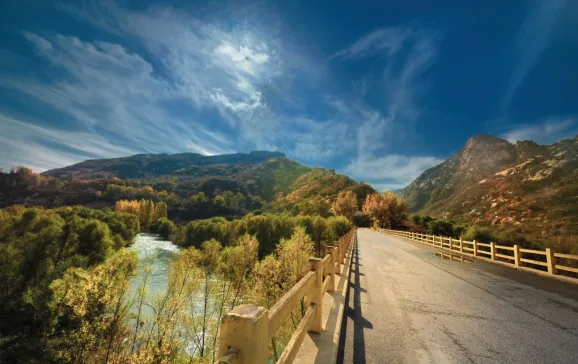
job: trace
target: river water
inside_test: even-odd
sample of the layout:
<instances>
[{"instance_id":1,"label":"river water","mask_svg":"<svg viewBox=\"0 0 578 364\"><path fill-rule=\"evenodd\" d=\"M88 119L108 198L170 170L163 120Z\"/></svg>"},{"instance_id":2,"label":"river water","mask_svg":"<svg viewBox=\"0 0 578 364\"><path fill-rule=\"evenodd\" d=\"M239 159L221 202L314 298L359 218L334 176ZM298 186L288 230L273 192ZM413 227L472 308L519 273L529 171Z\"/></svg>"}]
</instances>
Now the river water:
<instances>
[{"instance_id":1,"label":"river water","mask_svg":"<svg viewBox=\"0 0 578 364\"><path fill-rule=\"evenodd\" d=\"M134 241L130 248L136 252L139 258L139 263L137 269L137 275L130 282L133 294L136 294L138 288L142 285L145 267L150 266L151 270L151 274L147 284L148 288L148 292L145 301L150 302L153 297L158 293L163 293L167 288L170 262L179 252L179 248L171 242L156 234L145 233L141 233L136 236ZM185 351L192 356L196 351L196 345L192 341L187 344ZM142 309L142 314L152 317L153 313L152 309L145 305ZM200 313L203 310L202 301L195 302ZM137 314L137 309L134 304L131 308L132 313ZM210 335L206 333L208 341L210 339Z\"/></svg>"},{"instance_id":2,"label":"river water","mask_svg":"<svg viewBox=\"0 0 578 364\"><path fill-rule=\"evenodd\" d=\"M171 242L156 234L145 233L141 233L136 236L130 249L134 250L137 254L139 258L139 265L137 269L137 276L131 280L131 285L134 291L141 285L145 266L150 264L151 270L151 275L148 283L149 297L154 296L157 292L166 290L168 281L169 265L171 261L179 252L179 248Z\"/></svg>"}]
</instances>

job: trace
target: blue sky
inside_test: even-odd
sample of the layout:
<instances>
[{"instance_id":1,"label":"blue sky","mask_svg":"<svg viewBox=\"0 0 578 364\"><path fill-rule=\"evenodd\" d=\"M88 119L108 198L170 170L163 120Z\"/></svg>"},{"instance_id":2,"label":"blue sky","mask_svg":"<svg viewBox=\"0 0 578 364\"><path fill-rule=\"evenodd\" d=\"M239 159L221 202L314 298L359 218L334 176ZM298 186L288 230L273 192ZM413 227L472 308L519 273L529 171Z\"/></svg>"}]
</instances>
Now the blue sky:
<instances>
[{"instance_id":1,"label":"blue sky","mask_svg":"<svg viewBox=\"0 0 578 364\"><path fill-rule=\"evenodd\" d=\"M307 165L329 167L380 188L402 188L425 170L455 153L473 134L486 133L514 140L532 139L543 144L577 136L578 124L578 2L570 0L345 1L186 1L160 2L136 1L81 1L54 3L50 1L4 0L0 11L0 169L22 164L40 171L93 158L107 158L143 153L198 152L206 155L255 150L278 150Z\"/></svg>"}]
</instances>

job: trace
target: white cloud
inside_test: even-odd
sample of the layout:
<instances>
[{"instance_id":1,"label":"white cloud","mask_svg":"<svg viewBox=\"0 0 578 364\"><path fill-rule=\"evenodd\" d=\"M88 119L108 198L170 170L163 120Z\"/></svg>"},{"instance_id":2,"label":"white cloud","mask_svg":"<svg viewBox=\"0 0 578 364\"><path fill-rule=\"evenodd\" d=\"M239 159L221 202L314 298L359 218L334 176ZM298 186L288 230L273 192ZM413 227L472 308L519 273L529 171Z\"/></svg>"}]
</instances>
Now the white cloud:
<instances>
[{"instance_id":1,"label":"white cloud","mask_svg":"<svg viewBox=\"0 0 578 364\"><path fill-rule=\"evenodd\" d=\"M507 108L518 89L522 84L525 78L534 66L541 55L551 43L557 21L564 14L564 10L567 0L552 0L546 1L538 0L534 0L529 12L520 28L516 37L514 50L516 59L516 64L509 81L503 102L503 107Z\"/></svg>"},{"instance_id":2,"label":"white cloud","mask_svg":"<svg viewBox=\"0 0 578 364\"><path fill-rule=\"evenodd\" d=\"M293 128L299 116L272 109L267 100L286 101L294 108L299 104L295 99L303 97L292 88L293 78L297 73L313 83L319 73L318 62L298 53L294 44L289 52L280 37L271 37L259 26L251 26L246 23L241 27L227 25L226 30L217 23L203 22L186 12L164 7L137 12L125 10L111 3L93 8L65 8L70 12L104 30L142 45L155 64L161 64L160 70L153 70L153 75L167 72L166 83L169 87L168 95L177 94L191 101L198 110L216 110L224 122L205 121L206 128L223 128L236 150L263 149L276 149L285 151L289 156L303 156L306 150L314 153L308 157L318 161L328 154L322 153L330 148L321 141L336 138L335 130L341 130L338 126L326 127L326 120L310 119L299 131Z\"/></svg>"},{"instance_id":3,"label":"white cloud","mask_svg":"<svg viewBox=\"0 0 578 364\"><path fill-rule=\"evenodd\" d=\"M2 126L1 143L4 147L0 149L0 160L4 162L0 167L8 169L14 165L24 165L30 167L39 172L52 168L60 167L88 159L97 158L108 158L136 154L139 150L116 146L97 134L86 132L74 132L43 127L14 119L0 113L0 122Z\"/></svg>"},{"instance_id":4,"label":"white cloud","mask_svg":"<svg viewBox=\"0 0 578 364\"><path fill-rule=\"evenodd\" d=\"M330 57L333 58L342 58L347 59L370 56L375 54L384 52L388 55L392 55L398 52L402 47L404 43L411 35L411 29L402 27L396 27L394 28L387 28L379 29L362 37L346 48L337 52Z\"/></svg>"},{"instance_id":5,"label":"white cloud","mask_svg":"<svg viewBox=\"0 0 578 364\"><path fill-rule=\"evenodd\" d=\"M501 135L501 137L512 143L516 143L517 141L530 140L534 141L540 144L551 144L565 138L574 138L578 133L578 127L574 119L567 119L563 120L549 120L537 125L521 125Z\"/></svg>"},{"instance_id":6,"label":"white cloud","mask_svg":"<svg viewBox=\"0 0 578 364\"><path fill-rule=\"evenodd\" d=\"M349 174L353 177L360 180L368 181L378 186L388 185L390 189L405 187L427 169L443 162L443 159L429 156L418 156L386 155L386 156L374 158L367 157L363 157L353 161L344 169L344 172Z\"/></svg>"}]
</instances>

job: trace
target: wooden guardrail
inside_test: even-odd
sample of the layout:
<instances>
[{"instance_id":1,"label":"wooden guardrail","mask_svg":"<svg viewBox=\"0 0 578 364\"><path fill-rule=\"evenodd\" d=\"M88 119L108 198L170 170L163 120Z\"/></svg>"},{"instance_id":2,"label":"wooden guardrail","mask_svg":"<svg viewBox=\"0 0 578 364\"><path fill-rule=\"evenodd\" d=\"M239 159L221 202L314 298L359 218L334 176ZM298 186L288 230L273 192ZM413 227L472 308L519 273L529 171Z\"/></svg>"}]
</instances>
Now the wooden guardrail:
<instances>
[{"instance_id":1,"label":"wooden guardrail","mask_svg":"<svg viewBox=\"0 0 578 364\"><path fill-rule=\"evenodd\" d=\"M334 291L336 287L335 275L340 273L341 269L345 270L346 257L355 240L355 227L331 246L326 246L326 255L322 258L309 258L310 270L270 309L253 305L241 305L236 307L222 318L220 330L219 359L218 364L265 364L269 362L269 350L268 346L270 339L274 337L280 327L290 314L298 305L302 298L305 298L307 306L306 312L277 362L277 364L291 364L296 356L307 332L321 333L323 329L322 324L322 301L325 293Z\"/></svg>"},{"instance_id":2,"label":"wooden guardrail","mask_svg":"<svg viewBox=\"0 0 578 364\"><path fill-rule=\"evenodd\" d=\"M377 229L380 231L403 237L411 240L479 259L503 265L520 270L526 271L556 278L573 283L578 283L578 255L574 255L557 253L548 248L544 250L535 250L522 248L517 245L511 246L504 246L498 245L493 242L487 243L482 243L474 241L468 241L446 237L406 231L385 229ZM562 263L575 265L573 266L565 265Z\"/></svg>"}]
</instances>

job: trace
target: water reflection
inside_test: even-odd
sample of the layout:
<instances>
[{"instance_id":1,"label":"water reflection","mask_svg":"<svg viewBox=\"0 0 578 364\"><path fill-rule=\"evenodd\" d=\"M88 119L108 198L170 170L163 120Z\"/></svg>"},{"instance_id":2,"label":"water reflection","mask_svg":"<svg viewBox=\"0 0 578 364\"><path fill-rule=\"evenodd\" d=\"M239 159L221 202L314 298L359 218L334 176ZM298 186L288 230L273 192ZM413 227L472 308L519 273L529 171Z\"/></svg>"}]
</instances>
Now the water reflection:
<instances>
[{"instance_id":1,"label":"water reflection","mask_svg":"<svg viewBox=\"0 0 578 364\"><path fill-rule=\"evenodd\" d=\"M464 263L472 263L472 260L464 257L460 255L455 255L450 253L440 252L433 252L432 255L440 258L454 261L458 261Z\"/></svg>"}]
</instances>

